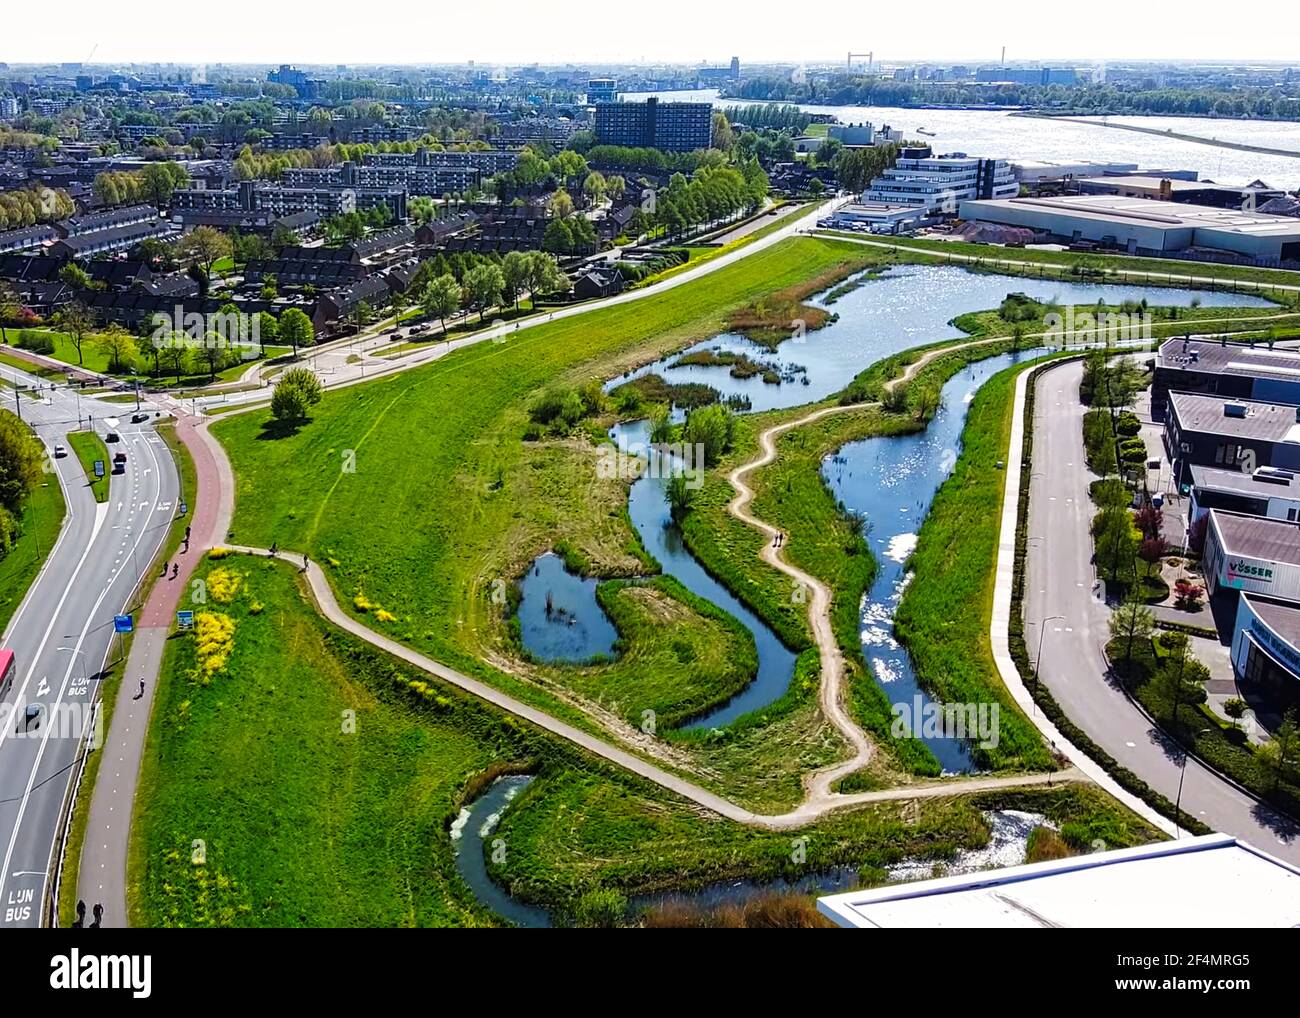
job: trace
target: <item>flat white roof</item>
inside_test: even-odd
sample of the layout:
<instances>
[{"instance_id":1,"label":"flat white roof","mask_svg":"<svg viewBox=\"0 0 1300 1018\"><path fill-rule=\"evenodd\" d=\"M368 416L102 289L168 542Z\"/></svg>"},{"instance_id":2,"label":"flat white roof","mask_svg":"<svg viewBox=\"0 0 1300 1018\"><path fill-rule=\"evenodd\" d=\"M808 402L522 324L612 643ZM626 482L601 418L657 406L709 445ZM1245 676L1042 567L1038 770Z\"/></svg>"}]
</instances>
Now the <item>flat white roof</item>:
<instances>
[{"instance_id":1,"label":"flat white roof","mask_svg":"<svg viewBox=\"0 0 1300 1018\"><path fill-rule=\"evenodd\" d=\"M1206 229L1251 236L1300 236L1300 220L1291 217L1197 205L1155 201L1151 199L1109 195L1085 195L1064 197L1030 197L1003 199L974 199L962 203L976 213L990 213L1006 208L1024 209L1046 215L1063 215L1112 222L1118 225L1143 226L1165 229Z\"/></svg>"},{"instance_id":2,"label":"flat white roof","mask_svg":"<svg viewBox=\"0 0 1300 1018\"><path fill-rule=\"evenodd\" d=\"M818 899L818 909L841 926L862 928L1284 928L1300 926L1300 870L1226 835L1214 834L1027 865L832 895ZM1196 893L1196 889L1218 889L1213 893Z\"/></svg>"}]
</instances>

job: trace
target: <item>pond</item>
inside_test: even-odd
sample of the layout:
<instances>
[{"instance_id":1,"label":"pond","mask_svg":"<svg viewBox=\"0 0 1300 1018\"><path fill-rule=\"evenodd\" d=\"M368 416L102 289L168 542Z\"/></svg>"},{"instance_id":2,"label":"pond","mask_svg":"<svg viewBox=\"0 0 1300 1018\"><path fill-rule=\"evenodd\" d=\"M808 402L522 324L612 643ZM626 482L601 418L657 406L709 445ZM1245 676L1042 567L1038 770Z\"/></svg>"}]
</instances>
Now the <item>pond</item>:
<instances>
[{"instance_id":1,"label":"pond","mask_svg":"<svg viewBox=\"0 0 1300 1018\"><path fill-rule=\"evenodd\" d=\"M562 559L551 551L535 560L520 583L522 597L518 611L522 643L534 657L549 662L581 663L596 657L612 654L617 636L616 629L596 600L596 580L581 577L567 570Z\"/></svg>"}]
</instances>

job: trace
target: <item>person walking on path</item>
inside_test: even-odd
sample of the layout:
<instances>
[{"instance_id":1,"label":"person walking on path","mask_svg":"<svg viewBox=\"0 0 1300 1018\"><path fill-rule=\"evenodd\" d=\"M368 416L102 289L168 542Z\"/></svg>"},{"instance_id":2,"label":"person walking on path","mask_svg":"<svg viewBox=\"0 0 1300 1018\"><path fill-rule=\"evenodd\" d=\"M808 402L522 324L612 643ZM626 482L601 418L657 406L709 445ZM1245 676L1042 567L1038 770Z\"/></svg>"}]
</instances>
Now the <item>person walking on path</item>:
<instances>
[{"instance_id":1,"label":"person walking on path","mask_svg":"<svg viewBox=\"0 0 1300 1018\"><path fill-rule=\"evenodd\" d=\"M144 694L145 688L145 681L142 677L139 681L139 690L134 699L138 700L142 698Z\"/></svg>"}]
</instances>

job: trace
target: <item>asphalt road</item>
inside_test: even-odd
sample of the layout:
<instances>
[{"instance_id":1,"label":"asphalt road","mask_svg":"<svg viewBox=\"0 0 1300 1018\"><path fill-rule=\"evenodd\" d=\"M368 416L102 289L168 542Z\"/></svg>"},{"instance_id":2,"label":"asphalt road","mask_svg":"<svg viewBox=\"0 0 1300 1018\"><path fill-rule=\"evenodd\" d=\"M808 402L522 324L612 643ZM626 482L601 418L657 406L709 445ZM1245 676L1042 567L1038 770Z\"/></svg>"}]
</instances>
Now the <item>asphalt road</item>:
<instances>
[{"instance_id":1,"label":"asphalt road","mask_svg":"<svg viewBox=\"0 0 1300 1018\"><path fill-rule=\"evenodd\" d=\"M20 395L22 414L51 451L88 416L99 435L115 430L122 438L108 450L127 452L125 472L111 476L108 501L97 505L74 452L52 462L68 507L63 529L44 567L10 623L2 642L15 653L15 678L5 697L0 735L0 920L5 928L39 926L52 863L61 835L60 824L65 795L78 769L83 733L89 730L103 667L119 650L112 619L132 602L142 571L149 568L176 510L180 486L171 456L151 424L129 424L132 406L104 403L61 387L37 400ZM9 409L14 409L14 389L0 389ZM0 376L11 382L22 374L5 367ZM27 707L38 707L39 717L28 722ZM23 384L37 384L36 378L22 375Z\"/></svg>"},{"instance_id":2,"label":"asphalt road","mask_svg":"<svg viewBox=\"0 0 1300 1018\"><path fill-rule=\"evenodd\" d=\"M1025 602L1026 637L1031 655L1037 653L1042 620L1048 619L1042 637L1041 676L1068 717L1113 757L1173 802L1178 794L1183 755L1107 677L1103 648L1109 637L1108 615L1099 586L1095 586L1089 529L1094 511L1087 489L1094 477L1086 466L1082 438L1083 409L1077 396L1084 364L1073 360L1043 373L1037 382L1033 428L1033 467L1029 510ZM1187 760L1180 805L1185 813L1291 863L1300 863L1300 826L1225 781L1193 759Z\"/></svg>"}]
</instances>

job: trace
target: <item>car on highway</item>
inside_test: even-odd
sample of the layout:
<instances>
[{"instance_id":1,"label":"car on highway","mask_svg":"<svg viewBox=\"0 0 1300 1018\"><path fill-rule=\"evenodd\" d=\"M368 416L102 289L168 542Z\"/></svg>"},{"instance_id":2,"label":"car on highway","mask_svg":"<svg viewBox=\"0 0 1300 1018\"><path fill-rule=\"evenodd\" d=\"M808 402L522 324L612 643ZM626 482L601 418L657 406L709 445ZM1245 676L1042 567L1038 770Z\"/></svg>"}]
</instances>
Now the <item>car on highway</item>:
<instances>
[{"instance_id":1,"label":"car on highway","mask_svg":"<svg viewBox=\"0 0 1300 1018\"><path fill-rule=\"evenodd\" d=\"M54 447L53 454L55 458L63 458L67 456L67 448L62 444L56 444Z\"/></svg>"},{"instance_id":2,"label":"car on highway","mask_svg":"<svg viewBox=\"0 0 1300 1018\"><path fill-rule=\"evenodd\" d=\"M109 430L106 434L104 439L106 443L116 443L120 441L120 437L118 433Z\"/></svg>"},{"instance_id":3,"label":"car on highway","mask_svg":"<svg viewBox=\"0 0 1300 1018\"><path fill-rule=\"evenodd\" d=\"M113 472L120 473L124 472L127 460L127 453L120 451L113 456Z\"/></svg>"}]
</instances>

